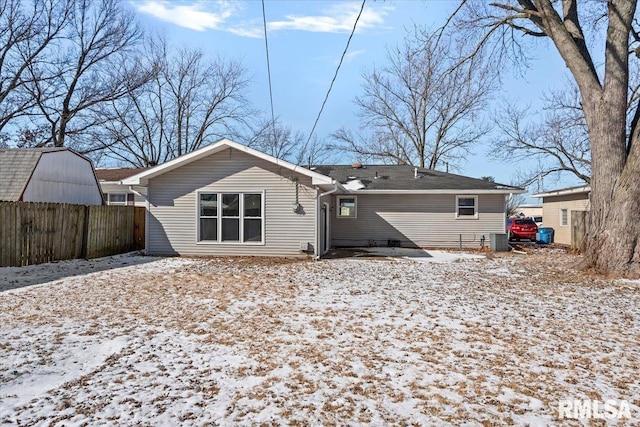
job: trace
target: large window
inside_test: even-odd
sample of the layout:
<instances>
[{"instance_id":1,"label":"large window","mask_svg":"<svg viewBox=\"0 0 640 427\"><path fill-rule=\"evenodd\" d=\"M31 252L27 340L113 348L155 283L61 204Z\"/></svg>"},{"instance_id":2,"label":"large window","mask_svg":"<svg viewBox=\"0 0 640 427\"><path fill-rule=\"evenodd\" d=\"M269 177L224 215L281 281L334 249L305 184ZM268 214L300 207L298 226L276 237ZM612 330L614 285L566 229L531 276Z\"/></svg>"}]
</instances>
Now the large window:
<instances>
[{"instance_id":1,"label":"large window","mask_svg":"<svg viewBox=\"0 0 640 427\"><path fill-rule=\"evenodd\" d=\"M199 193L199 229L198 242L260 243L263 241L264 220L263 207L263 194L259 193Z\"/></svg>"},{"instance_id":2,"label":"large window","mask_svg":"<svg viewBox=\"0 0 640 427\"><path fill-rule=\"evenodd\" d=\"M478 218L478 196L456 196L456 218L462 219L466 218L469 219L473 219Z\"/></svg>"},{"instance_id":3,"label":"large window","mask_svg":"<svg viewBox=\"0 0 640 427\"><path fill-rule=\"evenodd\" d=\"M337 202L338 208L336 213L338 218L357 218L357 200L355 196L337 196Z\"/></svg>"}]
</instances>

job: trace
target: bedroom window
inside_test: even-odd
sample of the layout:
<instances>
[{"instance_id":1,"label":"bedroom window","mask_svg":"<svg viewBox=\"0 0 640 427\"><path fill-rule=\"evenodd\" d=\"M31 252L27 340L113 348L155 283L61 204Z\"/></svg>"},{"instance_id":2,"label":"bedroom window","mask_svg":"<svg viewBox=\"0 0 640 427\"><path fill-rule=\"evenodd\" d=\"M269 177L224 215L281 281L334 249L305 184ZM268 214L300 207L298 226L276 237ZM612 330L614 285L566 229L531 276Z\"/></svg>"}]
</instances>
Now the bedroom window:
<instances>
[{"instance_id":1,"label":"bedroom window","mask_svg":"<svg viewBox=\"0 0 640 427\"><path fill-rule=\"evenodd\" d=\"M264 222L263 205L263 193L199 193L199 235L198 241L205 242L244 243L261 243L263 239Z\"/></svg>"},{"instance_id":2,"label":"bedroom window","mask_svg":"<svg viewBox=\"0 0 640 427\"><path fill-rule=\"evenodd\" d=\"M357 218L357 200L355 196L337 196L337 202L338 208L336 213L338 218Z\"/></svg>"},{"instance_id":3,"label":"bedroom window","mask_svg":"<svg viewBox=\"0 0 640 427\"><path fill-rule=\"evenodd\" d=\"M478 196L456 196L456 218L463 219L473 219L478 218Z\"/></svg>"}]
</instances>

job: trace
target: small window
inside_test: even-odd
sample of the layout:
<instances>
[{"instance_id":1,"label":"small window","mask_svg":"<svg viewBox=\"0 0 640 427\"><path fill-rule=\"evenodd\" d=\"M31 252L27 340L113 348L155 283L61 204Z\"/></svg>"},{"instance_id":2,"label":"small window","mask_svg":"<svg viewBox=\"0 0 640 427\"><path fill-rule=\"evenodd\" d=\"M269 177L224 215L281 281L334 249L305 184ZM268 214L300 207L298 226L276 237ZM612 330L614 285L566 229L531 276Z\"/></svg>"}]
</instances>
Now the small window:
<instances>
[{"instance_id":1,"label":"small window","mask_svg":"<svg viewBox=\"0 0 640 427\"><path fill-rule=\"evenodd\" d=\"M126 205L127 197L128 196L124 193L109 193L108 196L108 204L111 205Z\"/></svg>"},{"instance_id":2,"label":"small window","mask_svg":"<svg viewBox=\"0 0 640 427\"><path fill-rule=\"evenodd\" d=\"M456 218L478 218L478 196L456 196Z\"/></svg>"},{"instance_id":3,"label":"small window","mask_svg":"<svg viewBox=\"0 0 640 427\"><path fill-rule=\"evenodd\" d=\"M568 209L561 209L560 212L560 225L563 226L567 226L568 224Z\"/></svg>"},{"instance_id":4,"label":"small window","mask_svg":"<svg viewBox=\"0 0 640 427\"><path fill-rule=\"evenodd\" d=\"M337 212L337 218L357 218L357 201L356 197L352 196L337 196L337 203L338 207Z\"/></svg>"}]
</instances>

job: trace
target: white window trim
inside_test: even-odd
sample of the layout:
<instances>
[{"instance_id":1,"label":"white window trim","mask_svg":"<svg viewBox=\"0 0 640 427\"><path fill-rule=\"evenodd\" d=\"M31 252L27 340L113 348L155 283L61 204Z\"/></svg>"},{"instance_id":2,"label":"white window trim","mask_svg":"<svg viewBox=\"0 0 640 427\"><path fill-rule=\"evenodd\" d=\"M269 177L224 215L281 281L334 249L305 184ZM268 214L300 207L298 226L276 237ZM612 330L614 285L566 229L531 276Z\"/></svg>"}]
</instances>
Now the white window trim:
<instances>
[{"instance_id":1,"label":"white window trim","mask_svg":"<svg viewBox=\"0 0 640 427\"><path fill-rule=\"evenodd\" d=\"M568 227L569 225L570 220L569 216L570 214L568 209L560 209L559 212L559 225L562 227ZM563 224L563 211L566 211L566 224Z\"/></svg>"},{"instance_id":2,"label":"white window trim","mask_svg":"<svg viewBox=\"0 0 640 427\"><path fill-rule=\"evenodd\" d=\"M195 243L198 245L225 245L258 246L262 246L266 245L265 222L266 224L265 197L265 190L249 191L220 191L203 189L196 192L196 228ZM241 215L239 219L240 234L241 240L244 236L244 194L261 194L261 218L262 223L261 232L261 242L227 241L222 241L222 211L219 206L216 218L217 220L217 234L218 240L214 241L200 241L200 194L217 194L217 200L221 201L223 194L240 194L240 211ZM256 217L248 217L250 218L257 219Z\"/></svg>"},{"instance_id":3,"label":"white window trim","mask_svg":"<svg viewBox=\"0 0 640 427\"><path fill-rule=\"evenodd\" d=\"M455 218L461 220L473 220L479 218L479 212L478 195L456 195L455 204ZM474 215L459 215L459 199L472 198L474 199Z\"/></svg>"},{"instance_id":4,"label":"white window trim","mask_svg":"<svg viewBox=\"0 0 640 427\"><path fill-rule=\"evenodd\" d=\"M111 206L126 206L127 204L127 193L113 192L115 193L107 193L107 204ZM124 201L122 202L112 202L111 200L111 196L113 195L117 195L124 196Z\"/></svg>"},{"instance_id":5,"label":"white window trim","mask_svg":"<svg viewBox=\"0 0 640 427\"><path fill-rule=\"evenodd\" d=\"M336 196L336 218L341 219L356 219L358 214L358 205L357 196L353 195L354 196L348 195L343 195L341 196ZM342 200L343 199L353 199L354 201L354 207L355 215L353 216L341 216L340 213L340 200Z\"/></svg>"}]
</instances>

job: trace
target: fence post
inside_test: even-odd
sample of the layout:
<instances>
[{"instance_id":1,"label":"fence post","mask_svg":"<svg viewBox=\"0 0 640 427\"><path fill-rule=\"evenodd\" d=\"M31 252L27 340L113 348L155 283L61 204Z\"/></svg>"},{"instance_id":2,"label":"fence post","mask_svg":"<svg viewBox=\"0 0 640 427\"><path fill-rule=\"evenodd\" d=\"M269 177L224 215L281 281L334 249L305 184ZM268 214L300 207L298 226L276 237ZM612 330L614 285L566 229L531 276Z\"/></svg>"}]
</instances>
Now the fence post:
<instances>
[{"instance_id":1,"label":"fence post","mask_svg":"<svg viewBox=\"0 0 640 427\"><path fill-rule=\"evenodd\" d=\"M88 247L89 221L89 216L90 212L89 205L83 205L84 211L82 227L82 240L81 253L81 257L85 259L87 258Z\"/></svg>"}]
</instances>

